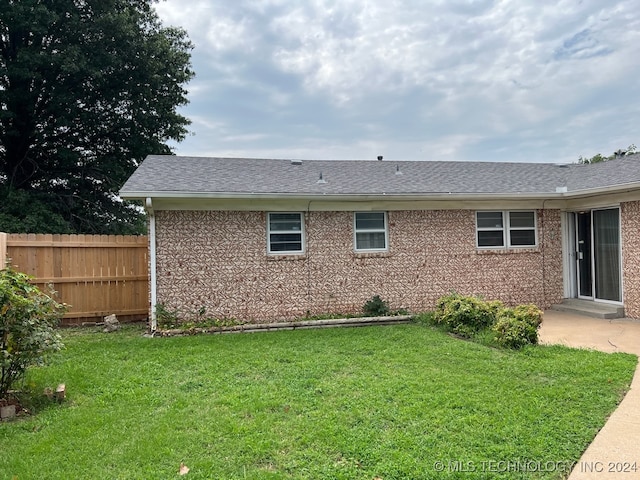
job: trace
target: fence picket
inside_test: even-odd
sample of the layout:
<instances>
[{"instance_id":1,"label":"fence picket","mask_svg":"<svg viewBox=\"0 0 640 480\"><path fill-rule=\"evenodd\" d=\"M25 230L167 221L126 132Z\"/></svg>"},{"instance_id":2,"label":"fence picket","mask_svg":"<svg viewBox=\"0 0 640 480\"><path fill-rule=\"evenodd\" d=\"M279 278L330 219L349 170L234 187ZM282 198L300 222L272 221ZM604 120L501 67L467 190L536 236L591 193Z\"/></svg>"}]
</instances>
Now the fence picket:
<instances>
[{"instance_id":1,"label":"fence picket","mask_svg":"<svg viewBox=\"0 0 640 480\"><path fill-rule=\"evenodd\" d=\"M19 234L0 234L0 257L11 259L11 263L16 269L34 277L33 283L44 289L49 282L57 292L58 301L68 303L70 307L63 320L63 324L77 324L87 321L99 321L104 316L112 313L125 320L145 319L149 310L147 238L140 236Z\"/></svg>"}]
</instances>

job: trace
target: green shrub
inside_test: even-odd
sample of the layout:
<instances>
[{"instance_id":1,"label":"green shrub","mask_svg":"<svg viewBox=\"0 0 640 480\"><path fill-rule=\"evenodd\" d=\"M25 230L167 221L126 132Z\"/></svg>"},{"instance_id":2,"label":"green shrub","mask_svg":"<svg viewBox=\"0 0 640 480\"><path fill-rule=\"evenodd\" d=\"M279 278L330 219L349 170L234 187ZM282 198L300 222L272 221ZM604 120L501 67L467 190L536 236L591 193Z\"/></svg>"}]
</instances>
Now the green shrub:
<instances>
[{"instance_id":1,"label":"green shrub","mask_svg":"<svg viewBox=\"0 0 640 480\"><path fill-rule=\"evenodd\" d=\"M158 303L155 307L156 319L158 326L163 329L178 328L180 324L179 314L177 309L170 309L166 307L164 303Z\"/></svg>"},{"instance_id":2,"label":"green shrub","mask_svg":"<svg viewBox=\"0 0 640 480\"><path fill-rule=\"evenodd\" d=\"M206 307L202 306L196 311L192 311L176 308L171 309L163 303L158 303L155 307L156 319L158 328L162 330L177 329L188 330L196 328L226 327L238 325L241 323L233 318L215 318L207 315Z\"/></svg>"},{"instance_id":3,"label":"green shrub","mask_svg":"<svg viewBox=\"0 0 640 480\"><path fill-rule=\"evenodd\" d=\"M508 348L518 349L530 344L538 344L538 329L541 324L543 312L536 306L531 304L520 305L512 309L506 308L501 311L495 324L492 329L495 335L495 340L500 346Z\"/></svg>"},{"instance_id":4,"label":"green shrub","mask_svg":"<svg viewBox=\"0 0 640 480\"><path fill-rule=\"evenodd\" d=\"M386 316L390 314L390 310L388 305L386 301L382 300L378 294L373 297L363 305L363 311L366 315L373 316Z\"/></svg>"},{"instance_id":5,"label":"green shrub","mask_svg":"<svg viewBox=\"0 0 640 480\"><path fill-rule=\"evenodd\" d=\"M509 348L518 349L523 347L528 344L537 344L537 330L530 324L524 321L512 317L506 316L500 318L492 328L495 334L495 340L500 346Z\"/></svg>"},{"instance_id":6,"label":"green shrub","mask_svg":"<svg viewBox=\"0 0 640 480\"><path fill-rule=\"evenodd\" d=\"M467 338L471 338L483 344L516 349L521 348L525 345L538 343L538 329L542 322L543 313L536 305L530 304L519 305L513 308L506 308L501 301L487 301L475 296L465 296L454 292L441 298L436 302L436 311L416 316L416 321L423 324L440 326L448 331Z\"/></svg>"},{"instance_id":7,"label":"green shrub","mask_svg":"<svg viewBox=\"0 0 640 480\"><path fill-rule=\"evenodd\" d=\"M519 305L513 308L513 313L516 318L530 324L537 329L539 328L542 322L543 311L539 309L536 305L532 304L522 304L524 305Z\"/></svg>"},{"instance_id":8,"label":"green shrub","mask_svg":"<svg viewBox=\"0 0 640 480\"><path fill-rule=\"evenodd\" d=\"M432 310L427 312L420 313L413 316L413 321L420 324L431 326L437 325L435 314Z\"/></svg>"},{"instance_id":9,"label":"green shrub","mask_svg":"<svg viewBox=\"0 0 640 480\"><path fill-rule=\"evenodd\" d=\"M22 379L28 367L32 365L44 364L52 353L59 351L63 347L55 327L64 313L65 306L58 303L30 282L30 277L9 267L0 271L0 397L4 396L16 382Z\"/></svg>"},{"instance_id":10,"label":"green shrub","mask_svg":"<svg viewBox=\"0 0 640 480\"><path fill-rule=\"evenodd\" d=\"M498 312L505 306L499 301L494 301L488 302L478 297L472 296L464 296L454 292L450 294L442 297L437 302L434 317L435 323L442 325L448 330L464 337L471 337L475 333L483 329L491 327L495 322Z\"/></svg>"}]
</instances>

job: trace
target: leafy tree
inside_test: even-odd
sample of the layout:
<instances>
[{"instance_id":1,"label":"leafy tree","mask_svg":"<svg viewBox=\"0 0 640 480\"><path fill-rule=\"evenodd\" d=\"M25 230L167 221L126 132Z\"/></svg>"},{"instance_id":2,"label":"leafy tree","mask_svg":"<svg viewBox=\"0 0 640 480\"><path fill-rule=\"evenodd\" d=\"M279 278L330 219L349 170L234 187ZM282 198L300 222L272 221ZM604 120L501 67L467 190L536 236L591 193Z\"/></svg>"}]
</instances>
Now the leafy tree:
<instances>
[{"instance_id":1,"label":"leafy tree","mask_svg":"<svg viewBox=\"0 0 640 480\"><path fill-rule=\"evenodd\" d=\"M190 63L191 44L183 30L162 25L153 7L154 0L0 0L0 230L19 232L36 229L38 233L137 233L145 228L140 208L116 198L117 191L146 154L170 154L166 141L184 139L189 121L177 113L177 108L187 103L185 85L193 76Z\"/></svg>"},{"instance_id":2,"label":"leafy tree","mask_svg":"<svg viewBox=\"0 0 640 480\"><path fill-rule=\"evenodd\" d=\"M637 149L636 144L631 144L626 151L620 149L611 155L607 157L604 156L599 153L594 156L590 158L586 158L581 156L577 159L579 164L587 164L600 163L606 161L611 160L620 156L629 155L636 153Z\"/></svg>"},{"instance_id":3,"label":"leafy tree","mask_svg":"<svg viewBox=\"0 0 640 480\"><path fill-rule=\"evenodd\" d=\"M0 398L4 396L12 386L24 376L28 367L35 364L43 363L51 353L58 351L62 346L55 326L64 312L64 306L54 301L50 296L43 293L35 286L31 284L27 275L15 271L10 267L0 270Z\"/></svg>"}]
</instances>

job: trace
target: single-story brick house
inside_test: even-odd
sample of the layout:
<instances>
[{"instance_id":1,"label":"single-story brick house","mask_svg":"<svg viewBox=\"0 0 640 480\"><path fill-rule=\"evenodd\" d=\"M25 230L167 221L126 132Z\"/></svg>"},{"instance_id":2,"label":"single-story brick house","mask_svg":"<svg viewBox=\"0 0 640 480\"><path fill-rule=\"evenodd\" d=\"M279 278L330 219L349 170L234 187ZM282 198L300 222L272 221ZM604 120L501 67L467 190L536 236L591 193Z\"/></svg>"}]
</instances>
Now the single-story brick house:
<instances>
[{"instance_id":1,"label":"single-story brick house","mask_svg":"<svg viewBox=\"0 0 640 480\"><path fill-rule=\"evenodd\" d=\"M237 158L207 158L154 155L146 158L120 191L124 199L142 199L149 214L152 326L154 306L159 303L182 312L206 311L206 316L258 322L320 314L357 312L373 295L379 295L393 307L419 311L432 308L437 298L451 291L478 295L512 304L533 302L544 308L568 298L581 298L625 307L627 316L640 318L640 153L593 165L532 163L412 161L311 161Z\"/></svg>"}]
</instances>

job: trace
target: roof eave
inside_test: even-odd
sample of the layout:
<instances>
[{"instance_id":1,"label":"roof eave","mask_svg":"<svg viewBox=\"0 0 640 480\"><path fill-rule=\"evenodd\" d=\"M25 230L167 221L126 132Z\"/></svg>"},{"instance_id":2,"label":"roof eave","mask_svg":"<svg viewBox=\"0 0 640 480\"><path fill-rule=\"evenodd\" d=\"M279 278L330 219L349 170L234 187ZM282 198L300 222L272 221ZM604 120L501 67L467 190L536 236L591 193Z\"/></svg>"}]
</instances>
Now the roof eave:
<instances>
[{"instance_id":1,"label":"roof eave","mask_svg":"<svg viewBox=\"0 0 640 480\"><path fill-rule=\"evenodd\" d=\"M367 200L378 200L382 199L391 200L441 200L452 199L461 200L512 199L565 199L610 194L640 190L640 182L632 182L623 184L570 191L546 192L484 193L456 192L421 193L388 193L384 192L363 194L359 193L350 194L346 193L267 193L245 192L197 192L175 191L121 191L120 195L123 199L134 200L143 200L147 198L158 198L175 199L179 198L198 199L298 199L318 200L330 198L334 200L348 200L352 199Z\"/></svg>"},{"instance_id":2,"label":"roof eave","mask_svg":"<svg viewBox=\"0 0 640 480\"><path fill-rule=\"evenodd\" d=\"M400 200L404 201L417 200L476 200L499 199L516 199L520 200L529 199L535 200L564 198L571 194L563 193L454 193L409 193L405 194L391 193L347 194L321 194L315 193L311 194L299 193L264 193L244 192L240 193L218 192L176 192L129 191L119 193L122 198L130 200L142 200L148 198L179 199L226 199L230 200L237 199L275 199L336 200Z\"/></svg>"},{"instance_id":3,"label":"roof eave","mask_svg":"<svg viewBox=\"0 0 640 480\"><path fill-rule=\"evenodd\" d=\"M618 185L583 189L570 192L564 194L566 198L575 198L588 197L597 195L601 195L621 193L630 192L636 190L640 190L640 182L632 182Z\"/></svg>"}]
</instances>

